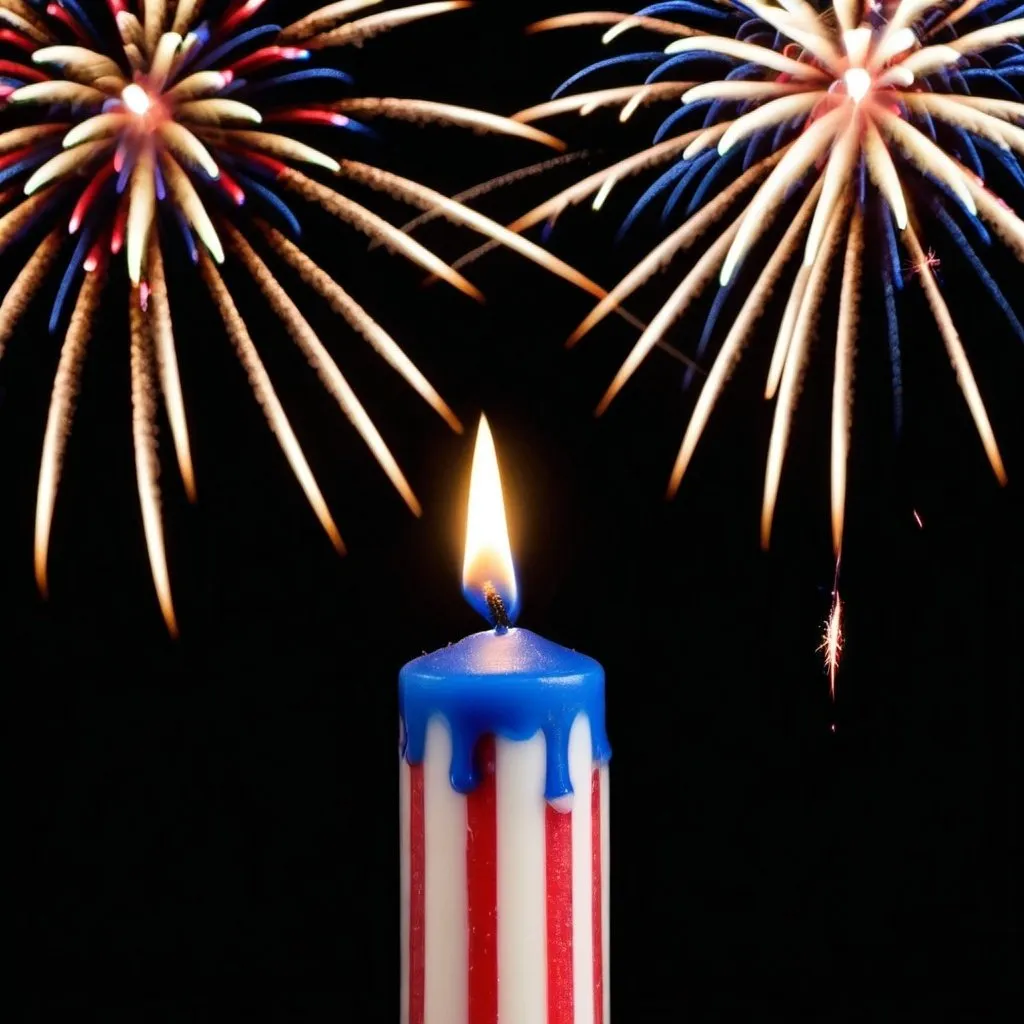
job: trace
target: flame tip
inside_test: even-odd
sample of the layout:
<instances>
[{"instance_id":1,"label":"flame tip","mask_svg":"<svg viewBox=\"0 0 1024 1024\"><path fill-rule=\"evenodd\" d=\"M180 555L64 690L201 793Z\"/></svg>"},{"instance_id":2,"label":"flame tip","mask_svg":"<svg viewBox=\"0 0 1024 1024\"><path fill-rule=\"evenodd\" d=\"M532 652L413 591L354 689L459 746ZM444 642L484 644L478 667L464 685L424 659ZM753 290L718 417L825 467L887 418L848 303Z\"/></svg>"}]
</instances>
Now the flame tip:
<instances>
[{"instance_id":1,"label":"flame tip","mask_svg":"<svg viewBox=\"0 0 1024 1024\"><path fill-rule=\"evenodd\" d=\"M495 627L508 628L515 620L518 609L518 592L508 533L499 467L491 430L485 413L480 414L472 464L463 570L463 591L470 604Z\"/></svg>"}]
</instances>

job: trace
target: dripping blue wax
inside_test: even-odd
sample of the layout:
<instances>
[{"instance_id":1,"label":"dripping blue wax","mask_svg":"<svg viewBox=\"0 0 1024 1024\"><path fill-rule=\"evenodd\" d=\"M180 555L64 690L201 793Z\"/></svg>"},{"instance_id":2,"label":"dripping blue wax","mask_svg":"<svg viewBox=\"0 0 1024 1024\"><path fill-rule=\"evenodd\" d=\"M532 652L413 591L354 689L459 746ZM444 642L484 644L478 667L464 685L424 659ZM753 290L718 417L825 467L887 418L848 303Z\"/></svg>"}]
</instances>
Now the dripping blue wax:
<instances>
[{"instance_id":1,"label":"dripping blue wax","mask_svg":"<svg viewBox=\"0 0 1024 1024\"><path fill-rule=\"evenodd\" d=\"M605 728L603 668L594 659L563 647L522 628L512 628L503 633L483 631L405 664L399 675L399 699L403 733L403 756L410 765L424 761L428 722L436 716L447 721L452 740L451 785L459 793L469 793L478 782L473 753L481 737L491 734L514 741L527 741L539 731L544 735L547 752L545 798L552 801L572 794L569 766L569 740L572 727L580 713L588 715L595 763L606 764L612 755Z\"/></svg>"}]
</instances>

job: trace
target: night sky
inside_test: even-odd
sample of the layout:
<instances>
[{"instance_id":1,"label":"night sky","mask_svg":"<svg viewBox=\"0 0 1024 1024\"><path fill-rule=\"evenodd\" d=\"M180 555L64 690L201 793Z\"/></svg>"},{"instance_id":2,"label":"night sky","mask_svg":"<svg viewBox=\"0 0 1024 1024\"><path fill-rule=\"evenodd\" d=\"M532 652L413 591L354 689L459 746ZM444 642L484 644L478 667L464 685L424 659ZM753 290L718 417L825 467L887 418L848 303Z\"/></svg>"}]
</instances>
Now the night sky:
<instances>
[{"instance_id":1,"label":"night sky","mask_svg":"<svg viewBox=\"0 0 1024 1024\"><path fill-rule=\"evenodd\" d=\"M796 421L770 553L759 550L760 501L772 408L761 397L776 321L767 316L715 415L676 500L663 492L693 402L680 362L656 351L602 419L592 411L637 333L613 317L570 353L562 345L592 301L512 253L494 252L466 271L489 299L479 306L321 215L306 210L305 246L406 348L468 426L459 437L321 303L282 275L372 413L426 509L413 518L244 276L227 275L350 550L337 557L295 483L187 259L172 260L170 275L200 500L189 506L162 437L168 552L182 639L167 639L149 577L133 473L125 287L115 274L95 332L55 519L49 601L37 597L31 565L38 460L59 342L45 332L53 280L12 340L0 366L0 597L5 689L3 797L8 894L3 915L16 949L7 1020L391 1022L398 1017L397 672L404 661L482 627L460 594L461 547L472 440L481 409L495 432L523 598L522 625L594 656L606 666L613 761L612 1012L624 1024L789 1016L807 1020L999 1020L1020 994L1020 660L1024 351L954 254L940 266L943 288L973 361L1011 477L1005 489L993 479L919 288L904 303L906 428L894 437L888 358L879 312L869 300L861 333L842 590L848 640L833 704L817 648L835 574L827 509L833 326L826 315ZM334 57L369 95L421 96L509 113L542 100L575 69L602 55L598 29L526 37L525 24L584 4L482 0L474 9L411 26ZM452 194L549 154L531 142L477 137L458 129L377 123L381 140L339 139L351 152ZM653 108L622 129L613 113L545 124L593 158L488 196L479 208L507 222L581 175L648 142L659 119ZM599 216L582 207L560 219L551 248L609 287L662 235L655 213L618 245L614 233L641 184L625 183ZM451 260L477 243L471 233L436 223L417 236ZM679 278L675 268L629 304L648 319ZM670 335L684 352L696 346L705 302ZM1014 298L1021 268L997 252L991 267ZM5 288L28 249L3 257ZM378 198L375 208L401 224L403 209Z\"/></svg>"}]
</instances>

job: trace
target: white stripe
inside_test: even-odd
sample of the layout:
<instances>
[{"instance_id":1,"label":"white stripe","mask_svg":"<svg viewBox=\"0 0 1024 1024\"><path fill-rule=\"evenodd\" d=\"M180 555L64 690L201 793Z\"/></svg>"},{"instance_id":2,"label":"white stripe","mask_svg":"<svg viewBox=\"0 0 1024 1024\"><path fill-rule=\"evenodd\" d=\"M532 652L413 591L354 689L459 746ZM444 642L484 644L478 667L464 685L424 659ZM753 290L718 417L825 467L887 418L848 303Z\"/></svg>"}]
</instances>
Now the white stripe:
<instances>
[{"instance_id":1,"label":"white stripe","mask_svg":"<svg viewBox=\"0 0 1024 1024\"><path fill-rule=\"evenodd\" d=\"M447 724L435 716L428 725L423 773L424 781L425 874L425 1024L468 1024L468 939L467 934L466 799L452 788L450 780L451 739Z\"/></svg>"},{"instance_id":2,"label":"white stripe","mask_svg":"<svg viewBox=\"0 0 1024 1024\"><path fill-rule=\"evenodd\" d=\"M604 1024L610 1024L611 1019L610 1012L611 1003L610 996L610 816L609 768L605 764L600 771L601 830L600 843L601 848L602 900L603 980Z\"/></svg>"},{"instance_id":3,"label":"white stripe","mask_svg":"<svg viewBox=\"0 0 1024 1024\"><path fill-rule=\"evenodd\" d=\"M546 743L540 731L531 740L519 742L496 738L498 908L499 1021L503 1024L542 1024L547 1018L546 911L545 889L546 805L544 799L546 764Z\"/></svg>"},{"instance_id":4,"label":"white stripe","mask_svg":"<svg viewBox=\"0 0 1024 1024\"><path fill-rule=\"evenodd\" d=\"M574 1024L594 1024L593 946L592 795L593 751L588 717L582 713L577 716L570 733L569 750L570 778L574 792L571 829L572 835L573 965Z\"/></svg>"},{"instance_id":5,"label":"white stripe","mask_svg":"<svg viewBox=\"0 0 1024 1024\"><path fill-rule=\"evenodd\" d=\"M400 756L399 774L400 816L400 895L401 917L401 1009L400 1018L401 1024L409 1024L409 998L410 986L409 961L411 882L411 838L410 834L411 820L411 800L410 769L404 757Z\"/></svg>"}]
</instances>

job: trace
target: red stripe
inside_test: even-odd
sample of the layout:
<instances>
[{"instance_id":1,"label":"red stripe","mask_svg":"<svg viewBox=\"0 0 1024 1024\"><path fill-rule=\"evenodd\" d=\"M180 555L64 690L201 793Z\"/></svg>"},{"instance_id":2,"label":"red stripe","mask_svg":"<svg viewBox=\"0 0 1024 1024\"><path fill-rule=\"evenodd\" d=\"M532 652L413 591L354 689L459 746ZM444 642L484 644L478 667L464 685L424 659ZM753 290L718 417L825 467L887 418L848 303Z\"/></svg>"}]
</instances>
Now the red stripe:
<instances>
[{"instance_id":1,"label":"red stripe","mask_svg":"<svg viewBox=\"0 0 1024 1024\"><path fill-rule=\"evenodd\" d=\"M547 916L548 1024L574 1024L573 959L572 840L572 813L561 813L546 805L546 882Z\"/></svg>"},{"instance_id":2,"label":"red stripe","mask_svg":"<svg viewBox=\"0 0 1024 1024\"><path fill-rule=\"evenodd\" d=\"M424 785L422 765L410 765L410 895L409 962L409 1024L423 1024L425 1000L425 842L424 819Z\"/></svg>"},{"instance_id":3,"label":"red stripe","mask_svg":"<svg viewBox=\"0 0 1024 1024\"><path fill-rule=\"evenodd\" d=\"M467 799L467 835L466 850L468 897L468 1004L470 1024L498 1024L498 972L497 931L498 927L497 830L495 757L494 737L488 736L481 739L477 749L478 765L482 780Z\"/></svg>"},{"instance_id":4,"label":"red stripe","mask_svg":"<svg viewBox=\"0 0 1024 1024\"><path fill-rule=\"evenodd\" d=\"M594 1014L594 1024L604 1024L604 1000L603 996L604 982L603 943L603 898L601 844L601 783L600 770L595 768L592 774L592 792L591 809L592 831L592 912L593 958Z\"/></svg>"},{"instance_id":5,"label":"red stripe","mask_svg":"<svg viewBox=\"0 0 1024 1024\"><path fill-rule=\"evenodd\" d=\"M37 44L28 38L8 29L0 29L0 43L7 43L17 47L31 54L37 48Z\"/></svg>"},{"instance_id":6,"label":"red stripe","mask_svg":"<svg viewBox=\"0 0 1024 1024\"><path fill-rule=\"evenodd\" d=\"M0 60L0 73L23 79L29 81L40 83L50 81L49 76L43 73L36 68L31 68L19 63L6 60Z\"/></svg>"}]
</instances>

